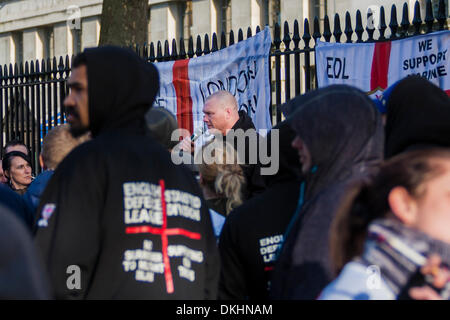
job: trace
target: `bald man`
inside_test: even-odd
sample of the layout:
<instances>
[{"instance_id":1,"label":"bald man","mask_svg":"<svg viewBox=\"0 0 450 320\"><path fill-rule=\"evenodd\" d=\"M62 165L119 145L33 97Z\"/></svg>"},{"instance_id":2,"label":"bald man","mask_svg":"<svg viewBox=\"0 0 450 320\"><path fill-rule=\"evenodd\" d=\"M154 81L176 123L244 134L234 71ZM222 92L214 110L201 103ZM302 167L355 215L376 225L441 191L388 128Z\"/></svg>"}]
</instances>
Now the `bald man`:
<instances>
[{"instance_id":1,"label":"bald man","mask_svg":"<svg viewBox=\"0 0 450 320\"><path fill-rule=\"evenodd\" d=\"M234 96L227 91L222 90L214 93L207 98L204 105L203 110L204 115L203 120L209 130L215 129L221 132L223 136L226 136L230 130L234 130L241 129L245 131L249 129L256 130L252 120L244 110L239 111L237 102ZM248 197L260 192L264 189L264 184L259 172L257 164L249 163L248 160L251 148L247 139L245 149L245 165L242 166L247 180ZM186 137L180 144L182 150L193 153L194 151L194 146L190 138ZM254 151L256 152L256 146L254 146ZM257 134L257 139L259 138Z\"/></svg>"}]
</instances>

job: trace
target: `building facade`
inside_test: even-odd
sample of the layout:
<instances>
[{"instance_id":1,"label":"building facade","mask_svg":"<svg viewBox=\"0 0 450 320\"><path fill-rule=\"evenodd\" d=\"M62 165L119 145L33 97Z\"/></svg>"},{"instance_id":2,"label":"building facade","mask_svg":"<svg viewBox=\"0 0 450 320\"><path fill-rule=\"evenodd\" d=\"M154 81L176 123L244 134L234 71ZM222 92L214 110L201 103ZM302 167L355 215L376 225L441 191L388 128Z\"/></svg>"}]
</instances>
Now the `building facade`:
<instances>
[{"instance_id":1,"label":"building facade","mask_svg":"<svg viewBox=\"0 0 450 320\"><path fill-rule=\"evenodd\" d=\"M155 42L182 38L186 40L193 36L217 33L235 31L242 27L244 31L250 26L254 31L257 26L263 27L268 24L273 30L275 23L282 25L287 20L291 26L296 18L300 23L300 29L303 29L303 22L306 17L312 21L316 15L321 21L327 13L332 23L335 13L340 14L342 26L346 11L350 12L354 23L356 9L361 10L364 25L367 7L372 7L376 14L376 8L383 5L389 8L393 4L397 5L399 17L404 1L395 0L247 0L149 0L149 42ZM99 40L101 23L102 0L0 0L0 65L75 54L87 47L96 46ZM407 0L410 10L410 19L412 19L415 0ZM419 0L424 11L425 9L425 0ZM436 8L438 0L432 0ZM387 19L391 12L387 9Z\"/></svg>"}]
</instances>

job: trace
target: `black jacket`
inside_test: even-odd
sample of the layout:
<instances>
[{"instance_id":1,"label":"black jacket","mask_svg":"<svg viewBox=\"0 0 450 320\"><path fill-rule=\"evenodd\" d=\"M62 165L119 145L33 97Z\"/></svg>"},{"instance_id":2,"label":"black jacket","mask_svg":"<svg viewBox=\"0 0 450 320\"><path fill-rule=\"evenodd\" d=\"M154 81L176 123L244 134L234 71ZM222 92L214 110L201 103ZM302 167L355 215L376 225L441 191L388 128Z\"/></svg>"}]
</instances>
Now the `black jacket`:
<instances>
[{"instance_id":1,"label":"black jacket","mask_svg":"<svg viewBox=\"0 0 450 320\"><path fill-rule=\"evenodd\" d=\"M144 116L152 103L159 86L157 69L151 64L147 64L131 51L112 47L103 47L85 50L88 74L90 128L94 139L78 147L69 154L57 168L42 197L38 211L41 215L36 238L48 268L56 298L63 299L206 299L216 298L219 272L219 257L210 217L199 187L187 168L173 165L169 153L148 134ZM81 287L69 289L66 283L71 275L67 269L71 265L81 267Z\"/></svg>"},{"instance_id":2,"label":"black jacket","mask_svg":"<svg viewBox=\"0 0 450 320\"><path fill-rule=\"evenodd\" d=\"M0 299L50 299L50 292L47 275L46 275L41 261L34 245L29 229L16 217L18 213L13 209L4 204L2 198L0 206Z\"/></svg>"},{"instance_id":3,"label":"black jacket","mask_svg":"<svg viewBox=\"0 0 450 320\"><path fill-rule=\"evenodd\" d=\"M273 128L279 130L279 166L277 174L263 176L268 188L261 194L257 195L230 213L226 220L220 237L219 246L221 257L221 275L219 289L219 299L267 299L269 290L271 274L275 263L277 250L282 244L284 232L296 208L298 202L300 186L300 163L297 153L290 145L296 133L283 121ZM272 141L272 130L268 135L267 141L270 149Z\"/></svg>"},{"instance_id":4,"label":"black jacket","mask_svg":"<svg viewBox=\"0 0 450 320\"><path fill-rule=\"evenodd\" d=\"M12 213L18 217L21 222L27 227L28 231L31 231L34 220L34 211L31 206L28 205L22 196L13 191L11 188L6 185L0 184L0 202L9 209L10 209Z\"/></svg>"},{"instance_id":5,"label":"black jacket","mask_svg":"<svg viewBox=\"0 0 450 320\"><path fill-rule=\"evenodd\" d=\"M259 168L260 161L259 156L257 151L256 163L251 162L250 152L257 150L259 142L260 137L256 130L254 125L250 117L245 111L241 110L239 113L239 118L236 122L231 129L236 130L241 129L245 131L251 129L255 130L256 134L256 146L252 145L252 141L246 137L245 142L245 157L243 157L244 163L245 164L241 164L246 180L246 198L250 198L256 194L261 193L265 189L265 185L264 180L261 176ZM237 139L234 139L234 146L237 151Z\"/></svg>"}]
</instances>

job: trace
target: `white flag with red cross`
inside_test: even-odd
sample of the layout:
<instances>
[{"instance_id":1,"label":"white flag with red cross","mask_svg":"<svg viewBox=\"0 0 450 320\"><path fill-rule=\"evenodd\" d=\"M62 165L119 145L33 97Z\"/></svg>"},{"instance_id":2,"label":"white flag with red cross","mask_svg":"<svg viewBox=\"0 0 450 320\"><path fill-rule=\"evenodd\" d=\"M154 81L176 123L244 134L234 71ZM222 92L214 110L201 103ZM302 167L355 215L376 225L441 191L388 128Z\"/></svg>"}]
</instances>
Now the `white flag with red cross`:
<instances>
[{"instance_id":1,"label":"white flag with red cross","mask_svg":"<svg viewBox=\"0 0 450 320\"><path fill-rule=\"evenodd\" d=\"M254 36L223 49L206 55L194 58L167 62L159 62L155 64L160 73L160 90L153 106L165 107L177 117L179 128L187 129L191 133L199 127L203 127L203 106L207 97L218 90L226 90L232 93L238 102L239 110L245 110L252 119L257 129L271 129L270 109L269 56L271 44L270 28L266 28Z\"/></svg>"},{"instance_id":2,"label":"white flag with red cross","mask_svg":"<svg viewBox=\"0 0 450 320\"><path fill-rule=\"evenodd\" d=\"M385 89L399 80L409 75L421 75L438 86L450 96L450 30L442 31L398 40L370 43L328 43L319 41L316 47L316 65L319 88L333 84L346 84L354 86L371 95L378 96Z\"/></svg>"}]
</instances>

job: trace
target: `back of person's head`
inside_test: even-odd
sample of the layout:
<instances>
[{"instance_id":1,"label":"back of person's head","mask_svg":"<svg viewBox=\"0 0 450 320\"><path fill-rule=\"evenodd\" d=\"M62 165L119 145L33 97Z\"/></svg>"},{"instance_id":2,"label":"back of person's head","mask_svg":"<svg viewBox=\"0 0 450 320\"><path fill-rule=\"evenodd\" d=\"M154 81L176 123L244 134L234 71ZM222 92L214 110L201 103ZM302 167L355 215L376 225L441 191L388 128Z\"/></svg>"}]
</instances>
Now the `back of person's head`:
<instances>
[{"instance_id":1,"label":"back of person's head","mask_svg":"<svg viewBox=\"0 0 450 320\"><path fill-rule=\"evenodd\" d=\"M432 147L450 147L450 127L448 124L450 121L450 98L442 89L426 79L415 75L406 77L397 83L390 94L386 104L387 112L385 131L385 159L389 158L407 150L409 150Z\"/></svg>"},{"instance_id":2,"label":"back of person's head","mask_svg":"<svg viewBox=\"0 0 450 320\"><path fill-rule=\"evenodd\" d=\"M72 136L70 132L70 128L68 124L64 124L53 128L47 134L44 138L41 151L42 162L45 169L55 170L61 161L76 147L80 144L90 139L89 132L76 138Z\"/></svg>"},{"instance_id":3,"label":"back of person's head","mask_svg":"<svg viewBox=\"0 0 450 320\"><path fill-rule=\"evenodd\" d=\"M226 204L226 210L227 214L233 209L242 204L244 197L245 179L243 171L241 167L237 162L237 156L232 147L230 146L224 148L220 147L217 147L212 150L210 154L214 161L205 161L199 157L202 157L202 152L197 153L196 163L201 163L198 166L199 172L201 176L201 185L216 193L219 197L223 197L227 199Z\"/></svg>"},{"instance_id":4,"label":"back of person's head","mask_svg":"<svg viewBox=\"0 0 450 320\"><path fill-rule=\"evenodd\" d=\"M388 218L400 221L391 206L392 200L392 191L399 186L413 199L420 199L426 192L423 184L442 174L444 170L442 162L446 161L450 163L450 149L434 148L425 150L416 150L403 153L387 161L382 165L378 174L364 181L355 182L342 201L332 225L330 239L331 256L335 272L339 273L345 264L362 253L364 241L367 235L369 224L376 219Z\"/></svg>"},{"instance_id":5,"label":"back of person's head","mask_svg":"<svg viewBox=\"0 0 450 320\"><path fill-rule=\"evenodd\" d=\"M173 114L165 108L161 107L152 107L146 114L146 122L152 136L167 149L170 150L179 142L177 141L172 141L171 137L174 130L178 129L178 125L177 120Z\"/></svg>"},{"instance_id":6,"label":"back of person's head","mask_svg":"<svg viewBox=\"0 0 450 320\"><path fill-rule=\"evenodd\" d=\"M77 54L72 61L72 68L77 68L83 65L87 65L87 60L85 52L81 52Z\"/></svg>"},{"instance_id":7,"label":"back of person's head","mask_svg":"<svg viewBox=\"0 0 450 320\"><path fill-rule=\"evenodd\" d=\"M28 148L22 140L18 139L13 139L6 143L6 144L3 149L2 156L3 157L5 157L6 154L12 151L19 151L27 155L29 155L29 151Z\"/></svg>"}]
</instances>

